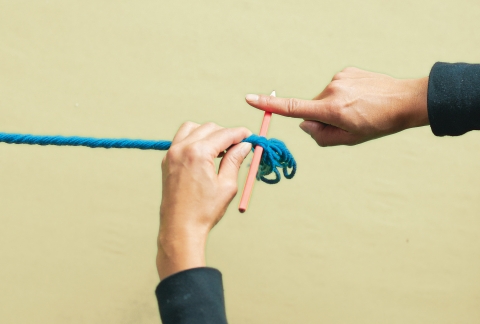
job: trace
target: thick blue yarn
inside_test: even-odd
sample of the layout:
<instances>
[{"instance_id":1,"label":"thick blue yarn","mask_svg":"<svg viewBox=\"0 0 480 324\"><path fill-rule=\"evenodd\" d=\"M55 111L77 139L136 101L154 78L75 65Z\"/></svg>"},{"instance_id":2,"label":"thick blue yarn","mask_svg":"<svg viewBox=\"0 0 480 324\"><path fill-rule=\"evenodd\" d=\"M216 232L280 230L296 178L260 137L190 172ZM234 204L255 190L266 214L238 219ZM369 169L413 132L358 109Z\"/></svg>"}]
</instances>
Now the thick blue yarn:
<instances>
[{"instance_id":1,"label":"thick blue yarn","mask_svg":"<svg viewBox=\"0 0 480 324\"><path fill-rule=\"evenodd\" d=\"M56 135L57 136L45 136L25 134L5 133L0 133L0 142L11 144L18 144L68 146L84 146L92 148L131 148L145 150L168 150L171 145L171 141L159 141L135 139L127 139L123 138L117 139L82 137L74 136L68 137ZM264 148L257 176L257 179L269 184L274 184L279 182L281 177L278 169L281 168L285 177L290 180L295 175L296 169L296 162L292 155L283 142L276 139L267 139L264 137L256 135L252 135L242 141L251 143L253 148L258 145ZM273 172L276 178L272 179L265 178Z\"/></svg>"}]
</instances>

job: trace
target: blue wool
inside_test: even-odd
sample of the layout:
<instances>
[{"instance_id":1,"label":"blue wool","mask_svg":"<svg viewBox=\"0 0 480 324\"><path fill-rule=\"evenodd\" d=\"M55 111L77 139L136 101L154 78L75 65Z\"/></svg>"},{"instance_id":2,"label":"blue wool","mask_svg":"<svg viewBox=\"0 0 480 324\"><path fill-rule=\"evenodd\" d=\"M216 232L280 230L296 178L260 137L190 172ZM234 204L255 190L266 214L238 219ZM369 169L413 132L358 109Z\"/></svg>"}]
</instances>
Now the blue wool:
<instances>
[{"instance_id":1,"label":"blue wool","mask_svg":"<svg viewBox=\"0 0 480 324\"><path fill-rule=\"evenodd\" d=\"M296 172L296 162L292 155L286 146L282 141L275 139L268 139L262 136L254 135L250 136L242 141L252 143L252 151L256 145L260 146L264 149L257 174L257 179L269 184L274 184L279 182L281 178L280 173L277 169L281 168L286 179L292 179ZM275 173L275 179L264 178L271 173Z\"/></svg>"},{"instance_id":2,"label":"blue wool","mask_svg":"<svg viewBox=\"0 0 480 324\"><path fill-rule=\"evenodd\" d=\"M122 138L118 139L98 138L73 136L69 137L61 136L43 136L26 134L0 133L0 142L11 144L21 144L40 145L44 146L48 145L65 146L84 146L92 148L132 148L146 150L168 150L171 145L171 141L159 141L135 139L128 139ZM257 179L269 184L274 184L279 182L281 177L278 169L281 168L285 177L290 180L295 175L296 169L296 163L292 155L283 142L276 139L266 139L264 136L252 135L242 141L247 142L252 144L253 148L258 145L264 148L257 176ZM264 177L273 173L277 176L273 179L269 179Z\"/></svg>"}]
</instances>

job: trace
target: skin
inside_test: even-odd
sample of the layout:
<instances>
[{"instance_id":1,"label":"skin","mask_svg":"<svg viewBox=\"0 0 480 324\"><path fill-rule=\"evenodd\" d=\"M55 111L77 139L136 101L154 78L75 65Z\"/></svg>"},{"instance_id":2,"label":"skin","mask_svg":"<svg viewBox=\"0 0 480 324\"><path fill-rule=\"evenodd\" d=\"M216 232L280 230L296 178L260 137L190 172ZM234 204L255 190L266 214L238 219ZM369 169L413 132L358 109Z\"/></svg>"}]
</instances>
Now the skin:
<instances>
[{"instance_id":1,"label":"skin","mask_svg":"<svg viewBox=\"0 0 480 324\"><path fill-rule=\"evenodd\" d=\"M163 188L160 212L160 228L158 240L157 268L161 280L182 270L205 266L205 246L209 232L221 219L238 190L237 178L239 168L251 149L251 144L239 142L252 134L247 128L238 128L226 129L212 123L201 125L193 123L184 123L178 131L169 150L162 163L162 178ZM320 146L353 145L398 132L410 128L428 125L427 98L428 78L401 80L382 74L365 71L355 68L347 68L335 75L329 85L313 100L304 100L293 98L279 98L262 95L247 95L246 99L249 104L259 109L290 117L304 119L300 124L301 129L310 135ZM214 162L217 157L222 158L218 172Z\"/></svg>"},{"instance_id":2,"label":"skin","mask_svg":"<svg viewBox=\"0 0 480 324\"><path fill-rule=\"evenodd\" d=\"M417 79L396 79L386 75L362 70L355 68L347 68L333 76L332 80L322 92L312 100L304 100L293 98L277 98L264 95L246 95L246 101L253 107L285 116L304 119L299 126L316 141L319 146L354 145L414 127L424 126L429 124L427 109L427 99L428 77Z\"/></svg>"},{"instance_id":3,"label":"skin","mask_svg":"<svg viewBox=\"0 0 480 324\"><path fill-rule=\"evenodd\" d=\"M238 191L237 178L239 169L243 161L251 150L251 143L240 143L243 139L253 134L247 128L224 128L212 123L201 125L189 122L182 125L173 139L171 147L162 162L162 181L163 187L160 211L160 227L158 239L157 268L161 279L180 271L192 268L205 266L205 249L208 233L222 218L228 206ZM215 165L215 160L218 156L222 156L218 171Z\"/></svg>"}]
</instances>

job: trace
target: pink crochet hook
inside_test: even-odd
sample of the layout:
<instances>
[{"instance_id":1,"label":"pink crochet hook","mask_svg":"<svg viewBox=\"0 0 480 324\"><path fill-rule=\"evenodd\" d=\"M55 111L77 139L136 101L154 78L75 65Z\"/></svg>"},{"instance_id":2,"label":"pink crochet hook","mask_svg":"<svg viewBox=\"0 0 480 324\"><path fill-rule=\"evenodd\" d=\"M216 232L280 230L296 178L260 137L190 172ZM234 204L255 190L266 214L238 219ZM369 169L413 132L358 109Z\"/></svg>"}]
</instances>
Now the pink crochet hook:
<instances>
[{"instance_id":1,"label":"pink crochet hook","mask_svg":"<svg viewBox=\"0 0 480 324\"><path fill-rule=\"evenodd\" d=\"M263 147L257 145L254 150L254 154L245 185L239 206L239 211L243 214L247 209L251 194L258 170L261 158L263 151ZM272 114L271 112L265 112L262 123L259 135L266 137L268 129ZM275 97L276 95L275 90L269 95Z\"/></svg>"}]
</instances>

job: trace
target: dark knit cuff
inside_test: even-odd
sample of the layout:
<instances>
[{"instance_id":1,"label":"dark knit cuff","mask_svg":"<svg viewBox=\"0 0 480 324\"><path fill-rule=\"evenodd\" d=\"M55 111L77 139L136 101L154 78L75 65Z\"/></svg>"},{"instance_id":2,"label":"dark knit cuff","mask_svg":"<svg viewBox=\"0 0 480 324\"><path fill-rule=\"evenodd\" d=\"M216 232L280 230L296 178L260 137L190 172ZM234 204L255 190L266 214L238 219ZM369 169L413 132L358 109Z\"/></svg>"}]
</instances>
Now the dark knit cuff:
<instances>
[{"instance_id":1,"label":"dark knit cuff","mask_svg":"<svg viewBox=\"0 0 480 324\"><path fill-rule=\"evenodd\" d=\"M197 324L210 323L220 324L227 323L225 310L223 286L221 273L217 269L204 267L185 270L172 275L162 280L156 289L155 293L157 297L162 323L167 324L189 324L193 323Z\"/></svg>"},{"instance_id":2,"label":"dark knit cuff","mask_svg":"<svg viewBox=\"0 0 480 324\"><path fill-rule=\"evenodd\" d=\"M433 133L438 136L443 136L447 135L454 136L461 135L469 131L480 129L480 64L453 63L455 64L436 62L432 68L430 74L428 88L428 96L427 100L429 121Z\"/></svg>"}]
</instances>

